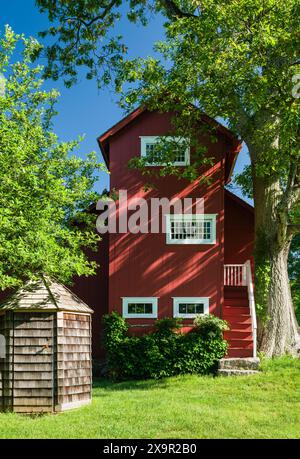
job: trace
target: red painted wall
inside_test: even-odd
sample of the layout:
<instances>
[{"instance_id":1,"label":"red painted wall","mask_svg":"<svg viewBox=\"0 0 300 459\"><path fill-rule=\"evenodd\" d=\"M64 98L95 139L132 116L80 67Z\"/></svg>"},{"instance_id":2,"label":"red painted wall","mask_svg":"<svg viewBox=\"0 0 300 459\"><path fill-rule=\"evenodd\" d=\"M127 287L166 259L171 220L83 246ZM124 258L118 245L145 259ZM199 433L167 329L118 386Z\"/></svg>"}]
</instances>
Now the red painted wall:
<instances>
[{"instance_id":1,"label":"red painted wall","mask_svg":"<svg viewBox=\"0 0 300 459\"><path fill-rule=\"evenodd\" d=\"M238 198L226 191L225 194L225 218L224 225L225 233L224 260L225 264L242 264L249 259L253 259L254 239L254 212L252 208Z\"/></svg>"},{"instance_id":2,"label":"red painted wall","mask_svg":"<svg viewBox=\"0 0 300 459\"><path fill-rule=\"evenodd\" d=\"M93 358L98 359L103 357L104 353L102 342L103 329L102 322L103 315L108 313L108 256L109 236L104 234L99 244L98 252L89 252L88 254L90 259L96 261L99 265L95 276L83 277L74 278L74 284L70 289L95 311L92 316L92 350ZM96 214L95 216L95 223L96 221Z\"/></svg>"},{"instance_id":3,"label":"red painted wall","mask_svg":"<svg viewBox=\"0 0 300 459\"><path fill-rule=\"evenodd\" d=\"M223 270L224 182L225 153L229 148L225 138L220 136L216 144L205 137L201 138L202 143L208 147L208 155L215 157L215 164L204 172L212 179L208 186L201 186L196 182L192 183L170 176L154 181L157 189L147 192L143 192L143 185L150 180L136 171L129 170L127 164L129 159L140 154L140 135L167 135L171 130L170 115L145 112L127 127L110 139L110 155L111 189L126 189L129 197L142 197L148 200L152 197L203 197L205 201L205 213L217 213L217 243L213 245L166 245L166 234L110 234L109 265L109 311L116 310L122 312L122 297L143 296L159 297L158 306L158 317L173 316L173 306L172 297L181 296L199 296L210 297L210 311L219 315L223 297ZM148 325L152 323L153 319L130 319L131 324Z\"/></svg>"}]
</instances>

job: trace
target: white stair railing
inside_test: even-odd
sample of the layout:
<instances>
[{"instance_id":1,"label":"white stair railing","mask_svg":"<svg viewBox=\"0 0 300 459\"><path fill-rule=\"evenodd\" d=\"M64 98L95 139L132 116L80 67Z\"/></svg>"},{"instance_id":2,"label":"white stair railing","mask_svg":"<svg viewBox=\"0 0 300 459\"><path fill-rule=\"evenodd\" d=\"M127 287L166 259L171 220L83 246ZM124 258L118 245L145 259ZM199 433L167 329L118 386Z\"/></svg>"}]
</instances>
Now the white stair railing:
<instances>
[{"instance_id":1,"label":"white stair railing","mask_svg":"<svg viewBox=\"0 0 300 459\"><path fill-rule=\"evenodd\" d=\"M225 264L224 267L224 285L231 286L245 286L247 285L246 274L246 265L244 264Z\"/></svg>"},{"instance_id":2,"label":"white stair railing","mask_svg":"<svg viewBox=\"0 0 300 459\"><path fill-rule=\"evenodd\" d=\"M248 295L250 311L252 325L253 347L253 357L257 358L257 322L255 304L254 290L252 276L251 264L250 260L247 260L245 264L246 268L246 277L247 281Z\"/></svg>"}]
</instances>

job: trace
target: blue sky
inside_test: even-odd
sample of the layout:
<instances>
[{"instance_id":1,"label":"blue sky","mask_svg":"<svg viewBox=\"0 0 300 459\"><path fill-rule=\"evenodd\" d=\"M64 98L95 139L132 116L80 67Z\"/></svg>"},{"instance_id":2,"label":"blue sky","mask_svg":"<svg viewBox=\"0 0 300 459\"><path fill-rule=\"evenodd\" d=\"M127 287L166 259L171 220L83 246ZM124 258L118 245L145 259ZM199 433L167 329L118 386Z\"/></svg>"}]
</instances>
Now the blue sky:
<instances>
[{"instance_id":1,"label":"blue sky","mask_svg":"<svg viewBox=\"0 0 300 459\"><path fill-rule=\"evenodd\" d=\"M81 144L78 154L83 157L89 152L94 150L99 151L95 138L123 117L123 113L117 104L117 100L108 88L99 91L95 81L89 81L83 78L78 84L70 89L66 89L61 82L48 81L45 86L57 88L61 95L57 108L59 113L54 124L54 130L62 140L71 140L80 135L85 135L85 139ZM37 37L39 31L47 29L48 20L46 15L41 15L35 6L35 0L12 0L1 3L1 34L5 25L9 24L16 33L23 33L27 36ZM152 44L163 37L163 20L155 16L148 27L132 25L124 19L116 27L116 32L124 36L131 57L138 56L146 56L152 54ZM240 171L248 160L245 149L243 149L239 156L236 166L235 171ZM102 172L97 187L99 191L109 187L109 176Z\"/></svg>"}]
</instances>

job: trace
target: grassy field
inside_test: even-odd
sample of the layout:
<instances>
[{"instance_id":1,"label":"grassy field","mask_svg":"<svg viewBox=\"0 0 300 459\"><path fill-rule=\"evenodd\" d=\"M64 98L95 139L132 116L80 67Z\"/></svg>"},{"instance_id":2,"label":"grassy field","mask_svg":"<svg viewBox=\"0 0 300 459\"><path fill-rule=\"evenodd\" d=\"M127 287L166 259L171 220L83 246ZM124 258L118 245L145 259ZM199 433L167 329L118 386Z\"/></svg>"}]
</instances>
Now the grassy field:
<instances>
[{"instance_id":1,"label":"grassy field","mask_svg":"<svg viewBox=\"0 0 300 459\"><path fill-rule=\"evenodd\" d=\"M263 372L257 376L221 378L190 376L177 377L159 381L140 381L116 383L101 380L95 383L92 405L70 412L54 415L46 415L34 418L12 414L0 414L0 438L300 438L300 359L295 360L283 358L262 364Z\"/></svg>"}]
</instances>

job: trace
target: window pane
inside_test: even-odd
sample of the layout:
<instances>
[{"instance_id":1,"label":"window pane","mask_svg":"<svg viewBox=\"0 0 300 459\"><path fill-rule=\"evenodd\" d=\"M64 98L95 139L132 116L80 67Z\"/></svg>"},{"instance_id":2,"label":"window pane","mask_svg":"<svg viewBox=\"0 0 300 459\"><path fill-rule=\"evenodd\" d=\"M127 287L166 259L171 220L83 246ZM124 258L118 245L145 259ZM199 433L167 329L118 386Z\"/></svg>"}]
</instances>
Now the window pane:
<instances>
[{"instance_id":1,"label":"window pane","mask_svg":"<svg viewBox=\"0 0 300 459\"><path fill-rule=\"evenodd\" d=\"M144 312L148 314L149 313L150 315L153 311L152 310L152 303L145 303L145 305Z\"/></svg>"},{"instance_id":2,"label":"window pane","mask_svg":"<svg viewBox=\"0 0 300 459\"><path fill-rule=\"evenodd\" d=\"M204 312L204 304L202 303L180 303L179 306L179 313L182 314L203 314Z\"/></svg>"},{"instance_id":3,"label":"window pane","mask_svg":"<svg viewBox=\"0 0 300 459\"><path fill-rule=\"evenodd\" d=\"M186 154L185 149L179 149L179 148L175 150L176 156L175 154L174 161L175 162L185 162L186 160Z\"/></svg>"},{"instance_id":4,"label":"window pane","mask_svg":"<svg viewBox=\"0 0 300 459\"><path fill-rule=\"evenodd\" d=\"M184 146L177 146L179 147L174 147L173 152L172 159L174 158L173 162L174 164L179 163L186 163L186 147ZM153 155L153 153L157 153L155 151L155 147L157 144L158 140L156 141L150 141L150 138L149 141L145 142L144 146L145 150L145 155L149 157ZM149 158L148 161L149 163L154 162L154 158Z\"/></svg>"},{"instance_id":5,"label":"window pane","mask_svg":"<svg viewBox=\"0 0 300 459\"><path fill-rule=\"evenodd\" d=\"M182 314L186 314L187 310L187 305L182 303L180 303L179 306L179 313Z\"/></svg>"},{"instance_id":6,"label":"window pane","mask_svg":"<svg viewBox=\"0 0 300 459\"><path fill-rule=\"evenodd\" d=\"M130 314L134 314L136 311L136 304L134 303L129 303L128 306L128 313Z\"/></svg>"},{"instance_id":7,"label":"window pane","mask_svg":"<svg viewBox=\"0 0 300 459\"><path fill-rule=\"evenodd\" d=\"M128 313L131 314L152 314L153 310L153 306L152 303L128 303Z\"/></svg>"},{"instance_id":8,"label":"window pane","mask_svg":"<svg viewBox=\"0 0 300 459\"><path fill-rule=\"evenodd\" d=\"M171 240L184 240L188 239L195 240L211 240L212 236L212 220L196 220L191 217L191 219L178 220L174 221L171 216L170 227L170 236Z\"/></svg>"},{"instance_id":9,"label":"window pane","mask_svg":"<svg viewBox=\"0 0 300 459\"><path fill-rule=\"evenodd\" d=\"M144 304L136 304L136 313L141 314L145 313L144 312Z\"/></svg>"},{"instance_id":10,"label":"window pane","mask_svg":"<svg viewBox=\"0 0 300 459\"><path fill-rule=\"evenodd\" d=\"M198 303L197 305L196 303L195 312L197 314L203 314L204 312L204 304L200 303Z\"/></svg>"},{"instance_id":11,"label":"window pane","mask_svg":"<svg viewBox=\"0 0 300 459\"><path fill-rule=\"evenodd\" d=\"M190 314L195 314L195 309L196 305L194 304L188 304L187 307L187 313Z\"/></svg>"}]
</instances>

